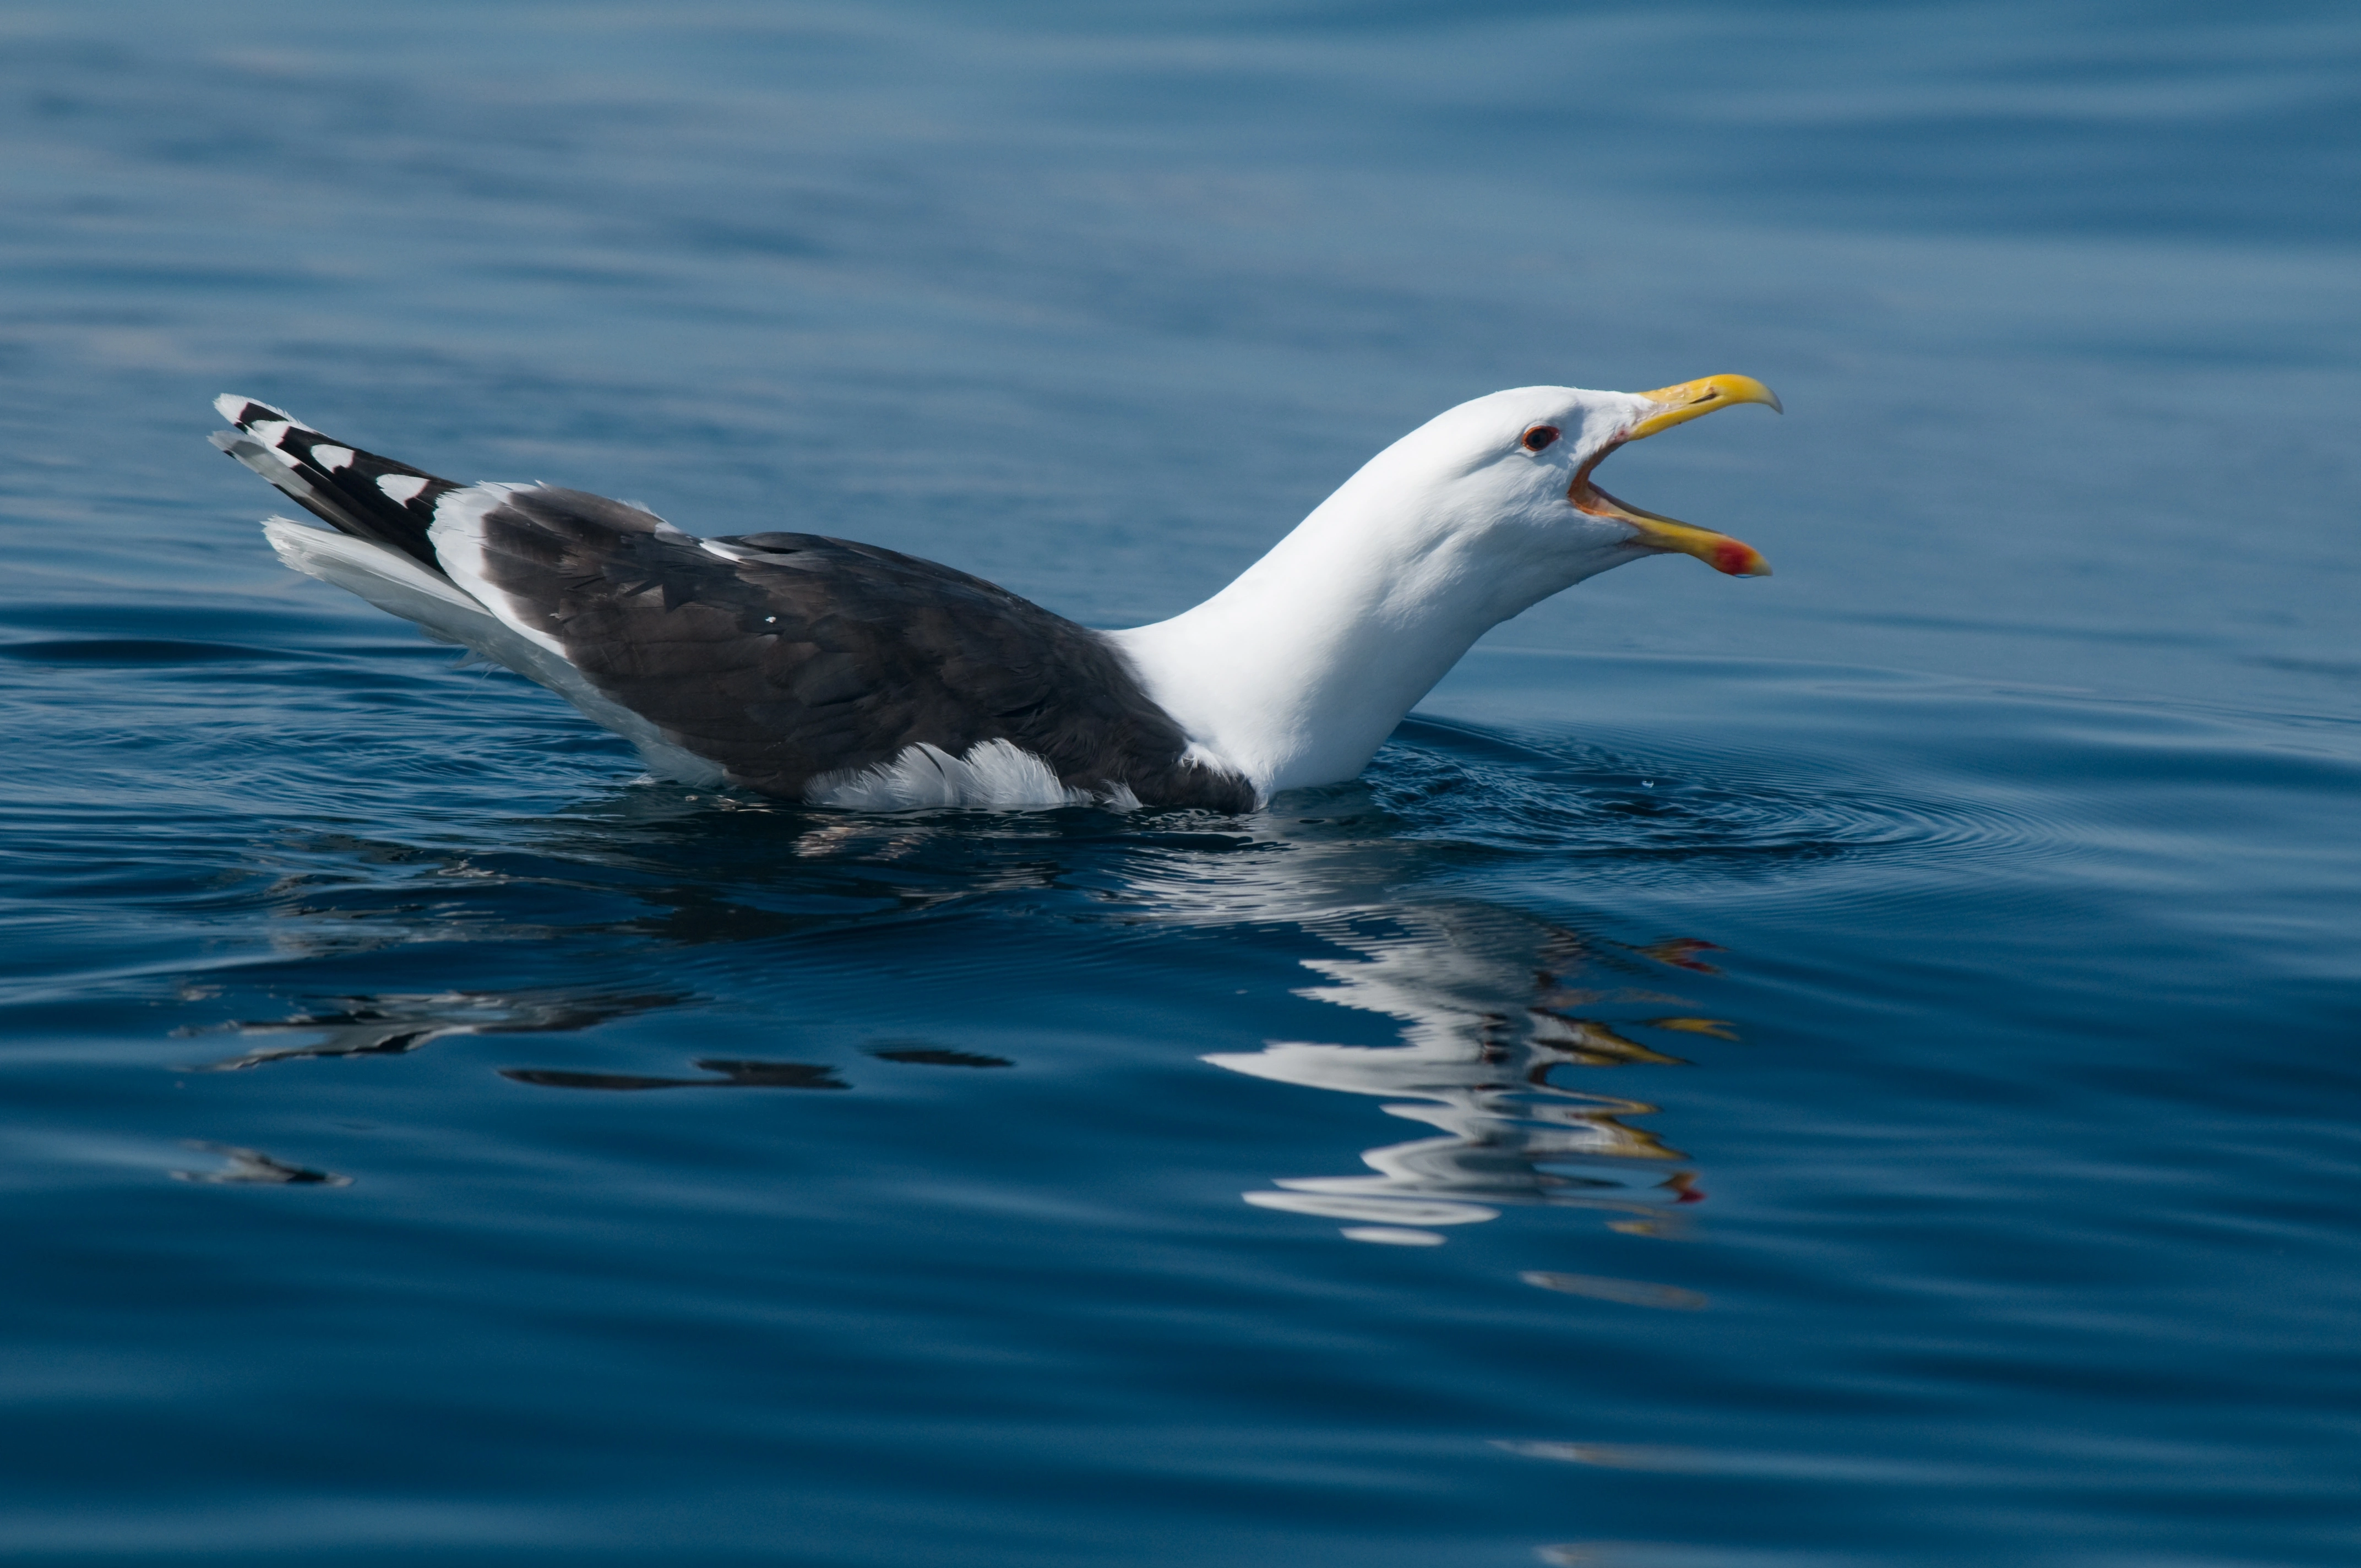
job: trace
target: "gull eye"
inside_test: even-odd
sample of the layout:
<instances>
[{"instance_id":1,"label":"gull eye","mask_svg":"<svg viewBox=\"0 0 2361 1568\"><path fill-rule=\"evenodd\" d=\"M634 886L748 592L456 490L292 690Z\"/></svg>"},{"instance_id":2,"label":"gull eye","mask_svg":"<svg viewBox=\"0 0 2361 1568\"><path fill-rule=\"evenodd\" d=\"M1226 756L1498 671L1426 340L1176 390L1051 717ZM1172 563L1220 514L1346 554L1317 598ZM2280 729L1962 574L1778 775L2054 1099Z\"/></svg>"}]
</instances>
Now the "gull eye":
<instances>
[{"instance_id":1,"label":"gull eye","mask_svg":"<svg viewBox=\"0 0 2361 1568\"><path fill-rule=\"evenodd\" d=\"M1560 433L1556 427L1544 424L1534 426L1527 430L1521 438L1521 444L1526 451L1537 453L1546 448L1558 439Z\"/></svg>"}]
</instances>

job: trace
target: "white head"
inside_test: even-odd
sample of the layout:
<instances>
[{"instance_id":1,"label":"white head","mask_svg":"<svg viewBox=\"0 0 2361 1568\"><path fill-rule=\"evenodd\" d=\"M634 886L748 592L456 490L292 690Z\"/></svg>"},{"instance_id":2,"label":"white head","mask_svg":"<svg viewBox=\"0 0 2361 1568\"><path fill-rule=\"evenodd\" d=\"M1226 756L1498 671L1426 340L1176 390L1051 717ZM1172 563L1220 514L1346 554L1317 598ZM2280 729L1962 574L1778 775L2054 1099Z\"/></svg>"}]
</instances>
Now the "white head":
<instances>
[{"instance_id":1,"label":"white head","mask_svg":"<svg viewBox=\"0 0 2361 1568\"><path fill-rule=\"evenodd\" d=\"M1746 401L1780 407L1774 395L1752 378L1722 375L1642 394L1540 386L1499 391L1454 407L1401 438L1366 465L1312 516L1334 511L1356 520L1364 551L1373 545L1421 598L1442 592L1493 624L1573 584L1644 555L1675 552L1693 554L1730 576L1766 576L1770 569L1759 554L1734 539L1622 503L1593 483L1594 469L1616 448L1725 406Z\"/></svg>"},{"instance_id":2,"label":"white head","mask_svg":"<svg viewBox=\"0 0 2361 1568\"><path fill-rule=\"evenodd\" d=\"M1641 394L1543 386L1499 391L1452 408L1379 452L1257 563L1214 598L1172 620L1117 634L1157 698L1206 751L1249 776L1264 793L1356 774L1405 712L1490 628L1583 579L1651 554L1687 553L1733 576L1767 576L1763 557L1740 541L1624 504L1595 486L1591 473L1614 448L1732 403L1780 404L1758 380L1725 374Z\"/></svg>"}]
</instances>

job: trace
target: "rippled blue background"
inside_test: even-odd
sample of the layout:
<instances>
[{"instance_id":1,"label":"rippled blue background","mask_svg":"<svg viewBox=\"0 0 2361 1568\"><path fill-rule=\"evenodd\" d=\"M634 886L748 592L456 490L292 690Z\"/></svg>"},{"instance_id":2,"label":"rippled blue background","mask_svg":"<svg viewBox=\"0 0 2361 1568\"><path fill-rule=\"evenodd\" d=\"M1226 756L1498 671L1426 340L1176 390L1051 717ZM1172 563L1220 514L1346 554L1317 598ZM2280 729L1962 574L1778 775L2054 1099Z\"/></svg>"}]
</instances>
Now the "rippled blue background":
<instances>
[{"instance_id":1,"label":"rippled blue background","mask_svg":"<svg viewBox=\"0 0 2361 1568\"><path fill-rule=\"evenodd\" d=\"M213 5L89 2L0 15L0 700L5 700L0 1548L24 1563L1695 1565L2344 1563L2356 1555L2356 1028L2361 27L2347 5ZM252 525L274 499L203 444L212 395L236 389L456 477L549 478L646 500L692 531L839 532L948 560L1099 625L1160 618L1213 591L1378 447L1452 401L1530 381L1644 389L1721 369L1762 376L1791 411L1739 411L1617 456L1616 491L1758 544L1780 576L1735 583L1674 558L1618 571L1501 628L1352 786L1286 798L1262 817L836 817L638 782L631 755L556 701L277 566Z\"/></svg>"}]
</instances>

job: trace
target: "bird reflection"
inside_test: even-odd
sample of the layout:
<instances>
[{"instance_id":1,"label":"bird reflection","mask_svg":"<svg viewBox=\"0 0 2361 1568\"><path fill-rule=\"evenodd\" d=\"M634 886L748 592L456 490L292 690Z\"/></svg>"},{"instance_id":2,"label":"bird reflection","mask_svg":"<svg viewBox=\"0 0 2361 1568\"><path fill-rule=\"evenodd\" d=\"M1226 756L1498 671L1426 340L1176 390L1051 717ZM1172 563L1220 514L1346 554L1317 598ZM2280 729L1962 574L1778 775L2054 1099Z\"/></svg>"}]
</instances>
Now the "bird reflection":
<instances>
[{"instance_id":1,"label":"bird reflection","mask_svg":"<svg viewBox=\"0 0 2361 1568\"><path fill-rule=\"evenodd\" d=\"M608 1091L644 1091L680 1088L723 1088L737 1087L825 1090L845 1090L851 1088L826 1064L703 1058L692 1065L717 1077L689 1078L540 1069L502 1069L499 1075L514 1081L547 1087Z\"/></svg>"},{"instance_id":2,"label":"bird reflection","mask_svg":"<svg viewBox=\"0 0 2361 1568\"><path fill-rule=\"evenodd\" d=\"M906 1064L981 1069L1015 1067L1016 1063L1005 1058L981 1053L929 1046L922 1042L880 1044L869 1047L867 1054L883 1060Z\"/></svg>"},{"instance_id":3,"label":"bird reflection","mask_svg":"<svg viewBox=\"0 0 2361 1568\"><path fill-rule=\"evenodd\" d=\"M1452 896L1468 867L1531 850L1447 825L1432 801L1517 789L1522 774L1419 751L1394 767L1399 785L1345 785L1248 818L1080 811L1016 815L948 812L854 817L641 790L617 805L535 824L511 843L466 850L372 850L385 876L346 883L352 846L301 845L308 864L280 906L293 927L333 927L342 953L366 947L379 927L415 953L418 939L554 938L609 968L708 945L796 943L815 934L937 928L952 905L972 919L1028 916L1047 905L1081 921L1186 928L1255 943L1280 931L1321 944L1300 997L1395 1022L1397 1043L1378 1047L1293 1037L1204 1057L1213 1067L1276 1083L1366 1096L1418 1134L1367 1150L1358 1171L1277 1175L1243 1201L1263 1209L1331 1222L1358 1241L1427 1246L1514 1205L1587 1210L1630 1234L1675 1234L1704 1193L1688 1156L1654 1128L1635 1076L1680 1068L1702 1044L1736 1037L1729 1024L1655 985L1710 982L1717 948L1691 937L1632 946L1478 897ZM367 996L236 1029L247 1049L207 1065L231 1070L293 1058L405 1053L450 1036L563 1033L691 1000L659 988L610 993L557 988ZM862 1071L817 1063L712 1058L637 1073L593 1072L555 1063L506 1068L510 1080L563 1090L859 1087ZM872 1060L931 1068L1005 1068L1007 1059L920 1040L869 1046ZM1666 855L1663 813L1651 817L1650 864Z\"/></svg>"},{"instance_id":4,"label":"bird reflection","mask_svg":"<svg viewBox=\"0 0 2361 1568\"><path fill-rule=\"evenodd\" d=\"M686 999L676 994L610 995L545 989L505 993L468 991L341 998L337 1006L302 1012L284 1019L239 1022L226 1026L243 1039L263 1042L236 1054L193 1066L190 1071L241 1070L289 1059L407 1054L442 1038L464 1036L568 1032L671 1005Z\"/></svg>"},{"instance_id":5,"label":"bird reflection","mask_svg":"<svg viewBox=\"0 0 2361 1568\"><path fill-rule=\"evenodd\" d=\"M339 1187L351 1185L351 1177L297 1165L252 1148L192 1140L188 1147L222 1157L225 1167L212 1171L176 1170L170 1173L174 1179L202 1185L287 1185Z\"/></svg>"},{"instance_id":6,"label":"bird reflection","mask_svg":"<svg viewBox=\"0 0 2361 1568\"><path fill-rule=\"evenodd\" d=\"M1677 1235L1704 1193L1686 1155L1642 1124L1655 1105L1583 1083L1596 1069L1683 1067L1680 1038L1736 1038L1726 1021L1689 1014L1690 1001L1650 987L1718 975L1714 944L1688 937L1638 947L1611 941L1496 903L1420 894L1461 856L1458 843L1418 838L1364 788L1350 786L1315 798L1291 817L1273 812L1222 851L1135 856L1125 900L1149 921L1245 929L1293 927L1333 950L1301 961L1320 981L1297 996L1400 1021L1400 1044L1377 1047L1293 1039L1272 1040L1258 1051L1213 1053L1202 1059L1231 1071L1297 1086L1381 1098L1385 1113L1433 1129L1433 1135L1368 1149L1358 1174L1282 1176L1244 1200L1259 1207L1346 1223L1343 1234L1358 1241L1435 1245L1447 1227L1493 1220L1508 1205L1601 1211L1611 1228L1633 1234Z\"/></svg>"},{"instance_id":7,"label":"bird reflection","mask_svg":"<svg viewBox=\"0 0 2361 1568\"><path fill-rule=\"evenodd\" d=\"M1573 1011L1660 1005L1670 997L1626 987L1575 991L1568 981L1664 958L1651 949L1620 948L1497 905L1460 904L1367 910L1323 933L1349 956L1303 960L1323 981L1299 995L1402 1020L1401 1045L1381 1047L1275 1040L1257 1052L1212 1054L1203 1059L1229 1070L1301 1086L1386 1098L1385 1113L1436 1129L1437 1135L1372 1147L1362 1156L1367 1173L1280 1178L1244 1200L1260 1207L1354 1223L1344 1234L1358 1241L1409 1241L1410 1236L1370 1234L1368 1225L1410 1232L1490 1220L1507 1204L1606 1210L1618 1230L1663 1234L1677 1228L1676 1209L1703 1198L1684 1153L1633 1121L1657 1110L1642 1101L1571 1086L1565 1069L1682 1065L1684 1060L1625 1032L1653 1028L1730 1036L1719 1020L1680 1017L1625 1022Z\"/></svg>"}]
</instances>

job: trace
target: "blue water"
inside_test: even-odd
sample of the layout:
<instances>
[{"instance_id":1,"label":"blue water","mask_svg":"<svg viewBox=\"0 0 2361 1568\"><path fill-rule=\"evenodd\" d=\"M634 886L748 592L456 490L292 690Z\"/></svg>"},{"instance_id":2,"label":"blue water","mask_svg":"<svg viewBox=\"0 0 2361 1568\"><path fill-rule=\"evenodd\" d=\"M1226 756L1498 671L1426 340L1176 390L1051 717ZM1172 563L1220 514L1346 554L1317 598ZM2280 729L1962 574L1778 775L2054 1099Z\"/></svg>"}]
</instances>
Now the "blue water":
<instances>
[{"instance_id":1,"label":"blue water","mask_svg":"<svg viewBox=\"0 0 2361 1568\"><path fill-rule=\"evenodd\" d=\"M2361 1554L2360 949L2361 20L2345 5L26 5L0 18L0 691L7 877L0 1004L0 1552L27 1563L1609 1564L1624 1568L2349 1563ZM941 558L1100 625L1162 617L1210 593L1382 444L1459 399L1532 381L1643 389L1726 369L1763 377L1790 411L1733 411L1617 456L1611 488L1757 544L1780 575L1740 583L1668 557L1588 583L1488 638L1353 785L1285 797L1261 816L832 815L641 781L631 754L555 700L278 566L253 525L274 498L202 442L222 389L458 477L545 478L645 500L695 532L814 529Z\"/></svg>"}]
</instances>

